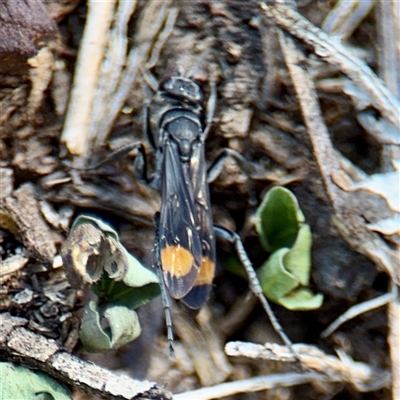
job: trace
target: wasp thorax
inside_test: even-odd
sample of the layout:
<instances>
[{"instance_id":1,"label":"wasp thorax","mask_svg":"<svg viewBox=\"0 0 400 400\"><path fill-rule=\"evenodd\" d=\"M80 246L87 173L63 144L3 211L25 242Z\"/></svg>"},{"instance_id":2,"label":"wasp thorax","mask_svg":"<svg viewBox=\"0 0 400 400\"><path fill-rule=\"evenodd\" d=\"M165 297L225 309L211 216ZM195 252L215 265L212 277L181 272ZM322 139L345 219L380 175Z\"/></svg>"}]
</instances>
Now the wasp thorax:
<instances>
[{"instance_id":1,"label":"wasp thorax","mask_svg":"<svg viewBox=\"0 0 400 400\"><path fill-rule=\"evenodd\" d=\"M169 113L169 117L172 117L166 126L166 130L170 138L176 142L178 146L180 155L182 159L189 159L192 151L192 147L194 142L198 140L202 132L201 130L201 126L197 120L195 119L188 118L188 114L190 117L192 114L185 110L175 110Z\"/></svg>"}]
</instances>

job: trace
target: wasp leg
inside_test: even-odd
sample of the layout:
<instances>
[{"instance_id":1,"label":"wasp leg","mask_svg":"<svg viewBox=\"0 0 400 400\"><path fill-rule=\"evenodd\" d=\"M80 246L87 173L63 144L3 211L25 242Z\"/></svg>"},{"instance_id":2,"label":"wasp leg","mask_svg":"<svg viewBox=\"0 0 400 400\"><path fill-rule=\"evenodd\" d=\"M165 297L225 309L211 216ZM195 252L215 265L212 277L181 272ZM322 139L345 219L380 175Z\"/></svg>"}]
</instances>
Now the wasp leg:
<instances>
[{"instance_id":1,"label":"wasp leg","mask_svg":"<svg viewBox=\"0 0 400 400\"><path fill-rule=\"evenodd\" d=\"M159 279L160 285L161 294L163 305L165 317L167 334L167 338L169 349L171 359L175 359L174 342L172 323L168 292L166 286L163 275L161 263L160 250L159 244L160 242L160 213L158 212L154 215L155 231L154 258L153 262Z\"/></svg>"},{"instance_id":2,"label":"wasp leg","mask_svg":"<svg viewBox=\"0 0 400 400\"><path fill-rule=\"evenodd\" d=\"M277 319L270 306L268 301L264 295L262 289L260 282L244 248L243 244L238 234L219 226L214 225L214 230L216 237L225 240L234 245L239 258L246 271L249 281L250 288L254 295L258 298L267 314L274 329L280 337L285 345L290 349L295 358L298 358L293 348L293 344L284 331L281 325Z\"/></svg>"},{"instance_id":3,"label":"wasp leg","mask_svg":"<svg viewBox=\"0 0 400 400\"><path fill-rule=\"evenodd\" d=\"M248 161L242 155L236 151L225 147L212 163L207 172L207 182L211 183L215 181L221 172L224 164L225 160L229 157L233 158L238 165L248 176L252 176L256 171L255 167Z\"/></svg>"},{"instance_id":4,"label":"wasp leg","mask_svg":"<svg viewBox=\"0 0 400 400\"><path fill-rule=\"evenodd\" d=\"M133 164L136 178L141 182L146 184L149 185L151 180L148 176L147 169L147 159L144 146L141 142L138 145L137 149L138 151Z\"/></svg>"},{"instance_id":5,"label":"wasp leg","mask_svg":"<svg viewBox=\"0 0 400 400\"><path fill-rule=\"evenodd\" d=\"M84 172L96 170L107 164L113 163L119 160L127 155L132 151L137 150L137 154L135 160L135 171L137 174L138 179L146 182L150 181L147 178L147 165L146 156L142 142L135 142L121 147L115 150L110 154L102 160L88 167L80 168L73 168L68 166L71 170L82 171Z\"/></svg>"},{"instance_id":6,"label":"wasp leg","mask_svg":"<svg viewBox=\"0 0 400 400\"><path fill-rule=\"evenodd\" d=\"M144 146L142 142L137 142L135 143L129 144L121 147L112 152L109 156L94 166L87 168L90 169L96 169L102 166L119 160L127 155L132 151L137 150L137 152L134 163L134 168L137 179L144 183L148 184L149 180L147 176L147 160Z\"/></svg>"}]
</instances>

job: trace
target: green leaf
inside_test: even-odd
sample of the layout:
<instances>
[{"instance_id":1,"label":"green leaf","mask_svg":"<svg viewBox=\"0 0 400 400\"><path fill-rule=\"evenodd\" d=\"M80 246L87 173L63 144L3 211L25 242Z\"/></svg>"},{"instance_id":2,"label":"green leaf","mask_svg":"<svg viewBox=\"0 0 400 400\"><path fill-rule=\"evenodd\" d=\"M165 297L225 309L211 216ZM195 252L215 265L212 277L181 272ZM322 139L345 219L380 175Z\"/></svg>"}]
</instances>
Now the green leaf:
<instances>
[{"instance_id":1,"label":"green leaf","mask_svg":"<svg viewBox=\"0 0 400 400\"><path fill-rule=\"evenodd\" d=\"M110 326L111 332L111 346L113 349L117 349L125 344L134 340L139 337L141 333L141 329L138 318L137 313L125 307L112 305L112 306L107 307L104 313L105 318L108 320Z\"/></svg>"},{"instance_id":2,"label":"green leaf","mask_svg":"<svg viewBox=\"0 0 400 400\"><path fill-rule=\"evenodd\" d=\"M127 286L132 287L141 287L146 285L155 283L155 284L159 285L159 280L157 275L152 271L145 267L135 258L128 253L127 252L128 262L128 266L127 271L123 279L123 281Z\"/></svg>"},{"instance_id":3,"label":"green leaf","mask_svg":"<svg viewBox=\"0 0 400 400\"><path fill-rule=\"evenodd\" d=\"M256 228L260 236L260 240L264 248L272 253L268 259L257 272L264 294L271 300L289 309L296 310L308 310L317 308L321 306L323 298L322 294L314 295L307 287L309 283L312 263L311 258L312 235L309 225L305 224L305 219L296 198L288 189L281 187L273 187L265 196L256 213Z\"/></svg>"},{"instance_id":4,"label":"green leaf","mask_svg":"<svg viewBox=\"0 0 400 400\"><path fill-rule=\"evenodd\" d=\"M311 232L309 226L304 224L300 229L298 237L292 249L283 248L272 253L268 259L257 272L264 294L271 300L291 310L312 310L320 307L323 300L323 294L314 294L306 287L309 283L311 263Z\"/></svg>"},{"instance_id":5,"label":"green leaf","mask_svg":"<svg viewBox=\"0 0 400 400\"><path fill-rule=\"evenodd\" d=\"M94 301L90 301L88 305L86 305L80 331L80 339L86 351L91 352L99 352L112 349L116 349L129 342L137 338L141 332L139 321L136 313L128 308L121 306L112 305L105 307L103 311ZM108 327L103 327L100 321L108 321Z\"/></svg>"},{"instance_id":6,"label":"green leaf","mask_svg":"<svg viewBox=\"0 0 400 400\"><path fill-rule=\"evenodd\" d=\"M80 215L74 222L67 245L62 250L64 265L67 275L79 284L91 284L90 289L98 295L98 303L92 301L86 305L80 332L81 341L87 351L96 352L117 348L137 338L140 334L140 327L137 314L132 310L150 301L160 293L159 281L157 275L152 271L145 267L123 247L115 230L99 219L85 215Z\"/></svg>"},{"instance_id":7,"label":"green leaf","mask_svg":"<svg viewBox=\"0 0 400 400\"><path fill-rule=\"evenodd\" d=\"M300 285L304 286L308 286L311 272L311 254L312 236L310 226L304 223L300 228L295 242L293 246L285 255L283 259L283 263L286 269L296 277Z\"/></svg>"},{"instance_id":8,"label":"green leaf","mask_svg":"<svg viewBox=\"0 0 400 400\"><path fill-rule=\"evenodd\" d=\"M118 233L107 224L103 221L97 218L88 215L84 215L82 214L77 217L74 222L71 228L71 232L75 229L80 225L88 223L95 226L100 230L106 235L112 237L114 240L119 241Z\"/></svg>"},{"instance_id":9,"label":"green leaf","mask_svg":"<svg viewBox=\"0 0 400 400\"><path fill-rule=\"evenodd\" d=\"M267 251L272 252L280 248L288 248L292 247L296 240L300 224L306 220L299 206L296 198L288 189L277 186L268 191L256 212L256 228L259 234L261 243Z\"/></svg>"},{"instance_id":10,"label":"green leaf","mask_svg":"<svg viewBox=\"0 0 400 400\"><path fill-rule=\"evenodd\" d=\"M92 286L91 288L99 297L99 301L104 304L111 304L123 306L133 310L140 306L145 304L160 294L160 287L158 283L152 283L139 287L129 287L123 282L115 282L105 275L98 284Z\"/></svg>"},{"instance_id":11,"label":"green leaf","mask_svg":"<svg viewBox=\"0 0 400 400\"><path fill-rule=\"evenodd\" d=\"M307 288L300 287L294 290L287 295L281 298L278 303L290 310L303 311L318 309L322 305L323 301L323 296L321 293L315 294Z\"/></svg>"},{"instance_id":12,"label":"green leaf","mask_svg":"<svg viewBox=\"0 0 400 400\"><path fill-rule=\"evenodd\" d=\"M94 301L90 301L85 307L81 325L80 330L80 339L86 351L91 352L98 352L110 349L111 347L111 342L109 333L105 332L102 327L100 321L101 316L98 307Z\"/></svg>"},{"instance_id":13,"label":"green leaf","mask_svg":"<svg viewBox=\"0 0 400 400\"><path fill-rule=\"evenodd\" d=\"M271 300L278 303L280 299L285 296L298 286L298 279L285 268L283 262L284 256L288 253L289 249L283 248L274 252L262 266L258 269L257 274L261 284L264 294Z\"/></svg>"},{"instance_id":14,"label":"green leaf","mask_svg":"<svg viewBox=\"0 0 400 400\"><path fill-rule=\"evenodd\" d=\"M37 371L33 371L21 366L6 362L0 362L0 376L1 380L0 385L0 399L5 400L27 399L38 400L42 399L55 400L70 400L73 398L67 388L60 384L54 379L47 375Z\"/></svg>"},{"instance_id":15,"label":"green leaf","mask_svg":"<svg viewBox=\"0 0 400 400\"><path fill-rule=\"evenodd\" d=\"M160 294L159 279L155 273L142 265L138 260L126 252L126 258L128 263L126 267L126 272L123 278L122 282L115 282L106 275L104 275L101 281L90 288L99 296L102 303L110 303L127 307L133 309L145 304Z\"/></svg>"}]
</instances>

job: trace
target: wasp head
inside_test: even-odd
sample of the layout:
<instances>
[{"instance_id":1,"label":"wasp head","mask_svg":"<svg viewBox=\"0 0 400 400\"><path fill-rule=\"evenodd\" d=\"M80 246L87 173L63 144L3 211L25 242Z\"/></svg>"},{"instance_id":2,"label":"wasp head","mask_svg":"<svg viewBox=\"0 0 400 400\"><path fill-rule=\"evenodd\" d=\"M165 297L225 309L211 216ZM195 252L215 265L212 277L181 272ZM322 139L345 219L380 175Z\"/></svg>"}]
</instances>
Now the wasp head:
<instances>
[{"instance_id":1,"label":"wasp head","mask_svg":"<svg viewBox=\"0 0 400 400\"><path fill-rule=\"evenodd\" d=\"M192 80L191 79L179 76L172 76L165 81L161 85L161 89L165 91L168 95L177 99L184 102L191 103L202 103L204 95L199 85Z\"/></svg>"}]
</instances>

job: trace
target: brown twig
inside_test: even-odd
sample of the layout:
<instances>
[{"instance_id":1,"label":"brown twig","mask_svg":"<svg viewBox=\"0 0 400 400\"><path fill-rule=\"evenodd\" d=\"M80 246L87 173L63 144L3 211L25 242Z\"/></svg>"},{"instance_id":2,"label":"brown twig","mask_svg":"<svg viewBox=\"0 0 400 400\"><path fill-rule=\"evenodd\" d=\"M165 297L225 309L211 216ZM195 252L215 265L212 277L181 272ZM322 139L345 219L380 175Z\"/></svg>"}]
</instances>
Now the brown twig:
<instances>
[{"instance_id":1,"label":"brown twig","mask_svg":"<svg viewBox=\"0 0 400 400\"><path fill-rule=\"evenodd\" d=\"M26 319L14 317L7 313L1 313L0 318L0 350L5 352L10 360L20 362L33 369L37 368L63 382L69 384L93 394L98 398L111 399L129 399L133 400L158 399L172 399L171 394L154 383L147 381L137 381L125 376L120 376L96 365L82 360L68 353L58 346L56 342L34 333L26 328L28 323Z\"/></svg>"},{"instance_id":2,"label":"brown twig","mask_svg":"<svg viewBox=\"0 0 400 400\"><path fill-rule=\"evenodd\" d=\"M353 385L357 390L362 391L376 390L389 384L390 380L390 373L387 371L379 371L364 363L353 361L350 357L339 351L339 358L326 354L314 346L303 344L294 344L293 346L300 361L305 370L322 374L326 376L327 381L344 381ZM230 356L236 357L240 356L260 360L267 360L285 362L295 362L294 358L288 350L287 347L273 343L267 343L263 345L241 342L230 342L225 346L226 353ZM342 378L338 379L339 375Z\"/></svg>"}]
</instances>

